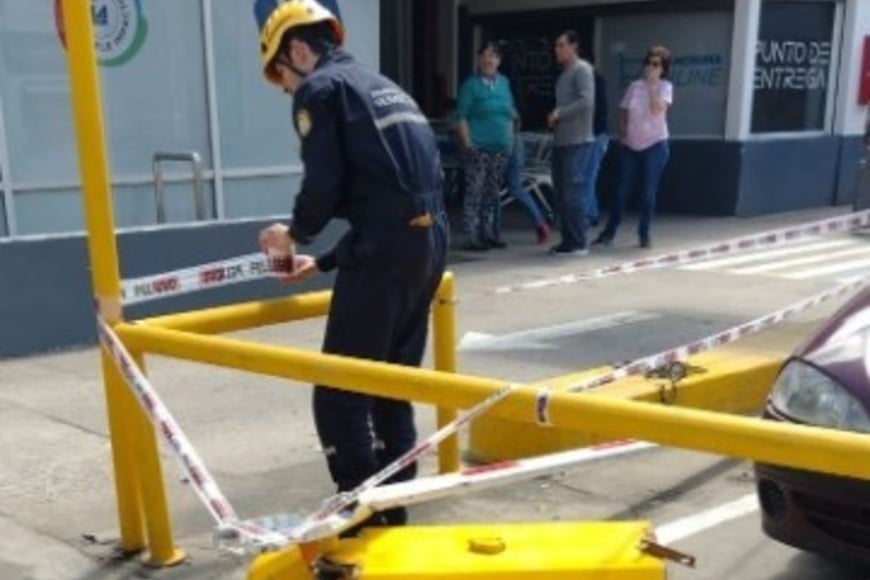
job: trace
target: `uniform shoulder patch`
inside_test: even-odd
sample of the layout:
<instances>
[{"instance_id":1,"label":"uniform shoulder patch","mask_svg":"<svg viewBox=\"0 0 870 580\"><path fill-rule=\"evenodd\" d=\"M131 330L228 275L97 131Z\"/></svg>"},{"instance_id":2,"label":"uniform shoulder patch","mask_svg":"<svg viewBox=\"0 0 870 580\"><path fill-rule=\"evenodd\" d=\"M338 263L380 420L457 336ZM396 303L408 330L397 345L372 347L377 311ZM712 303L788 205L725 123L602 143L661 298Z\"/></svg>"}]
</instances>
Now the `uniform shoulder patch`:
<instances>
[{"instance_id":1,"label":"uniform shoulder patch","mask_svg":"<svg viewBox=\"0 0 870 580\"><path fill-rule=\"evenodd\" d=\"M296 122L297 130L301 137L304 138L309 134L312 127L312 123L310 114L307 109L303 108L296 113Z\"/></svg>"}]
</instances>

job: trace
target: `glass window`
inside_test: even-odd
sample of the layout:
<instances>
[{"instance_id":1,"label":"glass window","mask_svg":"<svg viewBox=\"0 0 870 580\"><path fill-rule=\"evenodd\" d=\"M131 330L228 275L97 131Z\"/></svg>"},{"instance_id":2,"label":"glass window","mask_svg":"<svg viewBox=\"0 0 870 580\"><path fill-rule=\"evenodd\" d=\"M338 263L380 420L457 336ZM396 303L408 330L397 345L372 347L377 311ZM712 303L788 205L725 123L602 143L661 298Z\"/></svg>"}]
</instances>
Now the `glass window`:
<instances>
[{"instance_id":1,"label":"glass window","mask_svg":"<svg viewBox=\"0 0 870 580\"><path fill-rule=\"evenodd\" d=\"M295 195L301 184L301 173L296 174L266 177L246 178L224 178L225 206L226 214L236 218L278 215L286 215L291 213Z\"/></svg>"},{"instance_id":2,"label":"glass window","mask_svg":"<svg viewBox=\"0 0 870 580\"><path fill-rule=\"evenodd\" d=\"M299 145L291 117L292 101L278 89L268 84L262 76L258 37L251 2L213 2L216 81L221 139L222 164L228 169L287 166L299 163ZM378 0L355 0L341 3L342 14L349 26L347 33L347 47L356 57L372 66L378 67Z\"/></svg>"},{"instance_id":3,"label":"glass window","mask_svg":"<svg viewBox=\"0 0 870 580\"><path fill-rule=\"evenodd\" d=\"M60 182L75 184L78 180L77 154L73 132L67 65L56 25L52 2L22 2L18 0L0 0L0 92L6 126L8 153L17 184Z\"/></svg>"},{"instance_id":4,"label":"glass window","mask_svg":"<svg viewBox=\"0 0 870 580\"><path fill-rule=\"evenodd\" d=\"M287 96L266 82L261 71L258 33L250 2L233 2L213 1L215 68L221 141L222 163L226 169L286 166L299 162L299 147L291 119L291 103Z\"/></svg>"},{"instance_id":5,"label":"glass window","mask_svg":"<svg viewBox=\"0 0 870 580\"><path fill-rule=\"evenodd\" d=\"M116 226L125 228L157 224L157 211L154 184L145 185L116 185L113 189L115 220ZM164 179L164 188L163 192L165 223L197 222L194 189L193 183L187 175L166 173ZM214 195L212 182L206 180L203 184L204 214L206 220L212 219L215 214L213 204Z\"/></svg>"},{"instance_id":6,"label":"glass window","mask_svg":"<svg viewBox=\"0 0 870 580\"><path fill-rule=\"evenodd\" d=\"M99 51L102 55L101 79L104 97L104 114L109 145L109 154L114 178L150 176L152 172L152 157L155 152L198 152L206 168L211 167L210 144L209 139L201 7L199 2L150 2L138 0L114 0L94 3L109 11L106 24L100 25L99 13L95 14L96 33L100 41L107 36L117 45L124 17L130 21L129 47L118 47L110 54L108 47ZM128 6L132 13L124 14L123 6ZM112 54L115 60L105 60ZM114 27L119 31L110 34ZM132 12L138 8L138 16Z\"/></svg>"},{"instance_id":7,"label":"glass window","mask_svg":"<svg viewBox=\"0 0 870 580\"><path fill-rule=\"evenodd\" d=\"M827 100L832 78L831 62L832 58L835 4L828 1L767 0L762 5L756 56L751 129L753 133L808 131L825 129Z\"/></svg>"},{"instance_id":8,"label":"glass window","mask_svg":"<svg viewBox=\"0 0 870 580\"><path fill-rule=\"evenodd\" d=\"M227 172L243 169L254 171L263 168L287 168L287 177L238 178L224 177L225 214L230 218L289 213L300 179L299 171L290 168L300 163L299 142L291 120L292 101L278 89L268 84L262 75L257 28L250 3L217 1L212 3L214 35L215 68L222 165ZM349 25L347 32L347 47L358 59L374 67L378 66L379 0L355 0L351 2L341 2L341 15Z\"/></svg>"},{"instance_id":9,"label":"glass window","mask_svg":"<svg viewBox=\"0 0 870 580\"><path fill-rule=\"evenodd\" d=\"M733 16L730 12L715 11L622 15L602 18L601 41L602 52L599 56L599 65L607 83L609 126L613 132L616 128L620 102L627 86L642 75L642 63L648 46L664 43L672 53L670 79L674 87L674 104L668 113L668 124L672 135L679 137L713 136L720 137L724 135Z\"/></svg>"},{"instance_id":10,"label":"glass window","mask_svg":"<svg viewBox=\"0 0 870 580\"><path fill-rule=\"evenodd\" d=\"M63 188L65 189L39 190L18 192L15 199L18 235L26 235L65 232L79 232L85 229L82 205L79 188Z\"/></svg>"},{"instance_id":11,"label":"glass window","mask_svg":"<svg viewBox=\"0 0 870 580\"><path fill-rule=\"evenodd\" d=\"M211 165L206 102L201 6L199 2L143 2L139 0L94 0L92 10L103 100L103 110L112 178L151 179L153 154L158 151L198 152L207 168ZM10 161L16 178L15 186L36 186L15 192L17 217L21 233L48 233L82 229L78 158L72 119L64 33L59 8L61 2L0 0L0 79ZM115 210L121 224L154 223L154 210L141 208L154 195L127 195L118 187ZM41 218L36 210L42 206Z\"/></svg>"}]
</instances>

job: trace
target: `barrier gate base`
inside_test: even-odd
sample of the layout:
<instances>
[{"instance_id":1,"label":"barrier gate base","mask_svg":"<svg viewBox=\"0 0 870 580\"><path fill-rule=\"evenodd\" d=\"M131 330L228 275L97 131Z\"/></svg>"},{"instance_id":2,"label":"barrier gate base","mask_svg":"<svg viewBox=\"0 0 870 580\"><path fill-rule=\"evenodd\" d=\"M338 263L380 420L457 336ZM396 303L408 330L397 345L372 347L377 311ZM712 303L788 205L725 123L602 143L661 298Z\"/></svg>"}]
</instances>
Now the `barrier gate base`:
<instances>
[{"instance_id":1,"label":"barrier gate base","mask_svg":"<svg viewBox=\"0 0 870 580\"><path fill-rule=\"evenodd\" d=\"M299 547L256 557L249 572L248 580L294 580L298 579L363 580L433 580L442 578L485 580L539 579L554 580L662 580L666 578L665 562L642 551L639 547L651 528L650 522L605 522L461 525L453 526L418 526L368 529L357 538L340 540L312 566L306 562Z\"/></svg>"}]
</instances>

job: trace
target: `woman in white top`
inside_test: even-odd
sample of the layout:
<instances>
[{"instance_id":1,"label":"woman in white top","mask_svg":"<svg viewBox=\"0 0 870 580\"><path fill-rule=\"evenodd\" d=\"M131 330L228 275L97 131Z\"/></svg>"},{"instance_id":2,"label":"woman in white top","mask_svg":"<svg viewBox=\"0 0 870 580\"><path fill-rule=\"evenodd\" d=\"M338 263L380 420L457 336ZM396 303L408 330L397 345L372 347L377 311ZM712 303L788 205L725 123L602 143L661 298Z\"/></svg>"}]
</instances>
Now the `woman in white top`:
<instances>
[{"instance_id":1,"label":"woman in white top","mask_svg":"<svg viewBox=\"0 0 870 580\"><path fill-rule=\"evenodd\" d=\"M650 230L659 183L669 157L667 112L673 101L673 87L668 78L671 60L669 50L663 46L653 46L646 52L642 77L632 82L627 89L620 108L619 131L620 141L622 145L620 181L616 190L607 224L593 243L607 245L612 243L622 219L625 205L636 187L640 185L640 217L638 231L640 248L652 248Z\"/></svg>"}]
</instances>

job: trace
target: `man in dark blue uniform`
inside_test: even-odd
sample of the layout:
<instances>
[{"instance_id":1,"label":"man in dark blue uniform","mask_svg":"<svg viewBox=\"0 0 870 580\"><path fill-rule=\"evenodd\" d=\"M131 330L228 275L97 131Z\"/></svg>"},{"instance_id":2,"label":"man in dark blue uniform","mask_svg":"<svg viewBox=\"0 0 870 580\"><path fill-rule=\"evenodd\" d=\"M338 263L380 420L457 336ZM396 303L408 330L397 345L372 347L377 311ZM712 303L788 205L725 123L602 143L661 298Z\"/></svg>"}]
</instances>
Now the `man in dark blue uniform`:
<instances>
[{"instance_id":1,"label":"man in dark blue uniform","mask_svg":"<svg viewBox=\"0 0 870 580\"><path fill-rule=\"evenodd\" d=\"M285 278L292 283L338 268L323 348L324 352L415 366L421 364L426 340L430 304L444 271L449 228L442 204L442 170L435 136L413 99L391 81L358 62L341 48L345 31L339 19L315 0L256 0L255 12L261 32L261 48L265 77L293 96L293 119L301 141L305 176L295 203L291 225L275 224L261 232L260 243L265 252L291 256L294 268ZM331 474L340 492L349 490L414 446L416 438L412 408L409 402L368 396L317 385L313 397L314 418ZM295 244L307 244L333 217L348 220L351 228L334 249L318 257L295 254ZM382 513L379 522L398 526L408 520L404 508ZM392 481L412 479L417 469L412 466L396 476Z\"/></svg>"}]
</instances>

